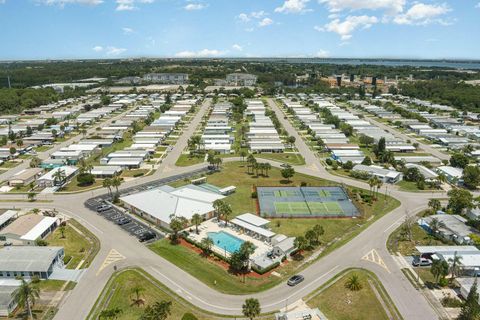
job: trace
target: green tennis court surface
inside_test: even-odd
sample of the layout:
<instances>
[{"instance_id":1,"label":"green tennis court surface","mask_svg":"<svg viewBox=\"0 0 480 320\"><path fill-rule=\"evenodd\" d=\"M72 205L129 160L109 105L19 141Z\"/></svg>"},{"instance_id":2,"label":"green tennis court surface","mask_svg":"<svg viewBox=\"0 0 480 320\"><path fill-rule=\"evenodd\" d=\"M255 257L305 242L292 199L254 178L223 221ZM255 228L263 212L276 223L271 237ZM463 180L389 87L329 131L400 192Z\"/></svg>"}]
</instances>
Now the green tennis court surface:
<instances>
[{"instance_id":1,"label":"green tennis court surface","mask_svg":"<svg viewBox=\"0 0 480 320\"><path fill-rule=\"evenodd\" d=\"M320 214L329 213L338 214L342 214L345 212L337 202L308 202L308 205L312 214Z\"/></svg>"},{"instance_id":2,"label":"green tennis court surface","mask_svg":"<svg viewBox=\"0 0 480 320\"><path fill-rule=\"evenodd\" d=\"M309 210L307 204L304 202L275 202L275 210L277 214L309 214Z\"/></svg>"}]
</instances>

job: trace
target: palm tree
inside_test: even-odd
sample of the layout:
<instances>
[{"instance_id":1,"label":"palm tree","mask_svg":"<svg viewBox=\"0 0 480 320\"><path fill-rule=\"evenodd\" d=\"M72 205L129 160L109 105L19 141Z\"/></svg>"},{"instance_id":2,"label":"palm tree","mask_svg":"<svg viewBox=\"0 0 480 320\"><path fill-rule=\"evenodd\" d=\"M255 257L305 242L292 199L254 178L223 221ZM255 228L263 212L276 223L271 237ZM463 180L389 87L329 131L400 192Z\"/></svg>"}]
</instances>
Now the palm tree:
<instances>
[{"instance_id":1,"label":"palm tree","mask_svg":"<svg viewBox=\"0 0 480 320\"><path fill-rule=\"evenodd\" d=\"M453 258L449 258L448 260L451 264L450 271L451 269L452 278L451 276L451 281L453 281L458 272L459 266L461 263L462 257L457 255L457 251L455 251L454 254Z\"/></svg>"},{"instance_id":2,"label":"palm tree","mask_svg":"<svg viewBox=\"0 0 480 320\"><path fill-rule=\"evenodd\" d=\"M220 211L222 207L223 205L224 207L224 202L222 200L218 199L214 201L212 205L214 209L216 218L218 219L220 216Z\"/></svg>"},{"instance_id":3,"label":"palm tree","mask_svg":"<svg viewBox=\"0 0 480 320\"><path fill-rule=\"evenodd\" d=\"M112 187L115 187L116 191L117 196L119 192L119 190L118 189L122 183L122 181L120 177L116 176L113 178L112 178L111 183Z\"/></svg>"},{"instance_id":4,"label":"palm tree","mask_svg":"<svg viewBox=\"0 0 480 320\"><path fill-rule=\"evenodd\" d=\"M266 162L265 164L264 162L264 168L266 172L266 176L268 177L268 172L271 168L271 167L270 163Z\"/></svg>"},{"instance_id":5,"label":"palm tree","mask_svg":"<svg viewBox=\"0 0 480 320\"><path fill-rule=\"evenodd\" d=\"M198 233L199 235L198 226L202 223L203 219L201 215L197 213L195 213L192 217L191 221L195 226L197 235Z\"/></svg>"},{"instance_id":6,"label":"palm tree","mask_svg":"<svg viewBox=\"0 0 480 320\"><path fill-rule=\"evenodd\" d=\"M438 218L434 218L430 221L429 225L429 229L430 227L433 236L436 237L437 237L437 233L439 232L440 228L445 228L445 223L444 225L443 221L438 220Z\"/></svg>"},{"instance_id":7,"label":"palm tree","mask_svg":"<svg viewBox=\"0 0 480 320\"><path fill-rule=\"evenodd\" d=\"M115 308L103 310L101 312L99 315L99 319L105 318L106 319L115 319L124 312L123 311L123 310L117 307L115 307Z\"/></svg>"},{"instance_id":8,"label":"palm tree","mask_svg":"<svg viewBox=\"0 0 480 320\"><path fill-rule=\"evenodd\" d=\"M368 181L369 186L370 188L370 192L372 195L373 197L373 191L372 191L375 185L376 185L376 181L375 181L374 177L371 177Z\"/></svg>"},{"instance_id":9,"label":"palm tree","mask_svg":"<svg viewBox=\"0 0 480 320\"><path fill-rule=\"evenodd\" d=\"M135 285L131 290L131 293L135 295L135 297L131 300L133 301L133 305L139 306L144 304L144 300L145 299L141 298L141 293L145 291L145 290L146 289L139 285Z\"/></svg>"},{"instance_id":10,"label":"palm tree","mask_svg":"<svg viewBox=\"0 0 480 320\"><path fill-rule=\"evenodd\" d=\"M61 238L64 239L65 237L65 225L63 224L61 224L59 228L59 230L61 234Z\"/></svg>"},{"instance_id":11,"label":"palm tree","mask_svg":"<svg viewBox=\"0 0 480 320\"><path fill-rule=\"evenodd\" d=\"M102 185L103 187L108 189L110 197L112 197L112 189L111 191L112 183L112 179L108 178L107 178L103 180Z\"/></svg>"},{"instance_id":12,"label":"palm tree","mask_svg":"<svg viewBox=\"0 0 480 320\"><path fill-rule=\"evenodd\" d=\"M39 290L37 286L32 283L27 283L22 277L20 287L15 290L12 295L16 303L24 307L28 313L28 318L33 320L32 308L35 304L35 300L39 297Z\"/></svg>"},{"instance_id":13,"label":"palm tree","mask_svg":"<svg viewBox=\"0 0 480 320\"><path fill-rule=\"evenodd\" d=\"M261 309L260 304L258 300L254 298L248 298L242 306L242 309L243 315L251 320L258 316L261 312Z\"/></svg>"},{"instance_id":14,"label":"palm tree","mask_svg":"<svg viewBox=\"0 0 480 320\"><path fill-rule=\"evenodd\" d=\"M357 291L361 290L362 286L362 285L359 278L359 276L355 273L350 276L344 286L352 291Z\"/></svg>"},{"instance_id":15,"label":"palm tree","mask_svg":"<svg viewBox=\"0 0 480 320\"><path fill-rule=\"evenodd\" d=\"M212 250L214 243L212 239L208 237L206 237L202 239L201 242L202 249L204 250L205 254L210 254Z\"/></svg>"},{"instance_id":16,"label":"palm tree","mask_svg":"<svg viewBox=\"0 0 480 320\"><path fill-rule=\"evenodd\" d=\"M36 193L34 192L29 192L27 195L27 196L30 202L31 200L31 202L35 201Z\"/></svg>"},{"instance_id":17,"label":"palm tree","mask_svg":"<svg viewBox=\"0 0 480 320\"><path fill-rule=\"evenodd\" d=\"M214 160L214 163L217 169L219 168L219 167L222 163L222 159L220 157L216 157Z\"/></svg>"},{"instance_id":18,"label":"palm tree","mask_svg":"<svg viewBox=\"0 0 480 320\"><path fill-rule=\"evenodd\" d=\"M229 217L232 213L232 209L230 205L225 203L222 207L221 212L223 218L225 222L225 226L229 225L228 224Z\"/></svg>"},{"instance_id":19,"label":"palm tree","mask_svg":"<svg viewBox=\"0 0 480 320\"><path fill-rule=\"evenodd\" d=\"M432 212L434 213L441 209L441 204L440 200L436 199L430 199L428 203L428 207L431 208Z\"/></svg>"},{"instance_id":20,"label":"palm tree","mask_svg":"<svg viewBox=\"0 0 480 320\"><path fill-rule=\"evenodd\" d=\"M62 183L66 178L66 174L64 169L59 169L52 175L55 184L60 183Z\"/></svg>"},{"instance_id":21,"label":"palm tree","mask_svg":"<svg viewBox=\"0 0 480 320\"><path fill-rule=\"evenodd\" d=\"M247 155L246 151L242 150L241 152L240 150L240 157L242 158L242 162L246 161L245 160L245 156Z\"/></svg>"},{"instance_id":22,"label":"palm tree","mask_svg":"<svg viewBox=\"0 0 480 320\"><path fill-rule=\"evenodd\" d=\"M384 182L380 179L377 179L377 183L376 185L377 191L377 195L376 195L378 198L378 193L380 188L382 187L383 183Z\"/></svg>"}]
</instances>

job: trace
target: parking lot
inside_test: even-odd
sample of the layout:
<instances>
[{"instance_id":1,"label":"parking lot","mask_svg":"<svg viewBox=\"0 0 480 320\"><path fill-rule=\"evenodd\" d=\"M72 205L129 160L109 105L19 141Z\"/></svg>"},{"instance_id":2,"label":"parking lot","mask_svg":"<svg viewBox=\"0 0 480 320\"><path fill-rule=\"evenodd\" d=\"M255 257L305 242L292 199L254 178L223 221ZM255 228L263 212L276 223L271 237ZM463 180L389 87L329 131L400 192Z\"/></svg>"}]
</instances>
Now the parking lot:
<instances>
[{"instance_id":1,"label":"parking lot","mask_svg":"<svg viewBox=\"0 0 480 320\"><path fill-rule=\"evenodd\" d=\"M131 215L109 204L110 199L109 195L106 194L87 200L84 205L89 209L104 217L106 219L116 224L131 235L139 239L139 241L144 241L148 243L164 237L161 233L144 222L136 219ZM177 175L166 178L160 179L156 181L128 188L120 191L121 196L135 193L158 187L178 180L186 179L193 176L207 172L209 170L205 168L186 174ZM152 239L144 239L149 232L155 235Z\"/></svg>"}]
</instances>

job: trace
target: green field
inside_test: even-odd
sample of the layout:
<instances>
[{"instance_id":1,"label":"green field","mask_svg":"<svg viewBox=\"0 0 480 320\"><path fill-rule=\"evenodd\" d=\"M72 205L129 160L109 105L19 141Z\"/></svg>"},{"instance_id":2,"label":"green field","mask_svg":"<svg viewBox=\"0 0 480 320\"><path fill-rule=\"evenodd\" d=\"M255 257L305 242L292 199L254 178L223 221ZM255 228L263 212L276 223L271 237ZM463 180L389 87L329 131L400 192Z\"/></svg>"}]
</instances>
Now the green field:
<instances>
[{"instance_id":1,"label":"green field","mask_svg":"<svg viewBox=\"0 0 480 320\"><path fill-rule=\"evenodd\" d=\"M210 317L204 315L193 306L152 278L142 270L138 269L129 269L114 274L105 287L95 305L86 319L98 319L100 311L113 308L119 308L123 311L116 319L123 320L138 319L142 314L146 306L163 300L172 302L171 311L171 315L167 318L168 320L181 319L185 313L189 312L194 314L200 320L209 319ZM144 305L137 306L132 304L132 299L136 296L132 293L132 289L138 286L145 290L140 293L140 298L144 300Z\"/></svg>"},{"instance_id":2,"label":"green field","mask_svg":"<svg viewBox=\"0 0 480 320\"><path fill-rule=\"evenodd\" d=\"M314 295L307 299L307 304L313 308L319 308L325 315L328 319L343 320L368 320L373 319L377 320L388 319L393 319L397 320L402 319L393 303L378 279L368 271L359 269L347 272L325 288L322 288L318 294ZM362 288L358 291L352 291L345 286L347 279L354 274L358 275Z\"/></svg>"}]
</instances>

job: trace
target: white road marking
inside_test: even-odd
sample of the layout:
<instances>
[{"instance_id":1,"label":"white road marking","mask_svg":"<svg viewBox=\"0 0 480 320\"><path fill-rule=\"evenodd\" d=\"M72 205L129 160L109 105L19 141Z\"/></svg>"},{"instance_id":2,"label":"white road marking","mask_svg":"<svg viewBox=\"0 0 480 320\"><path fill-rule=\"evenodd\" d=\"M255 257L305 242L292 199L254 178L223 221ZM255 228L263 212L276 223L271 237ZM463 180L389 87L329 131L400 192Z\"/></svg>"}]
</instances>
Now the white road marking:
<instances>
[{"instance_id":1,"label":"white road marking","mask_svg":"<svg viewBox=\"0 0 480 320\"><path fill-rule=\"evenodd\" d=\"M394 222L394 223L384 230L384 233L388 232L391 228L398 226L400 221L406 218L402 217L400 218Z\"/></svg>"}]
</instances>

